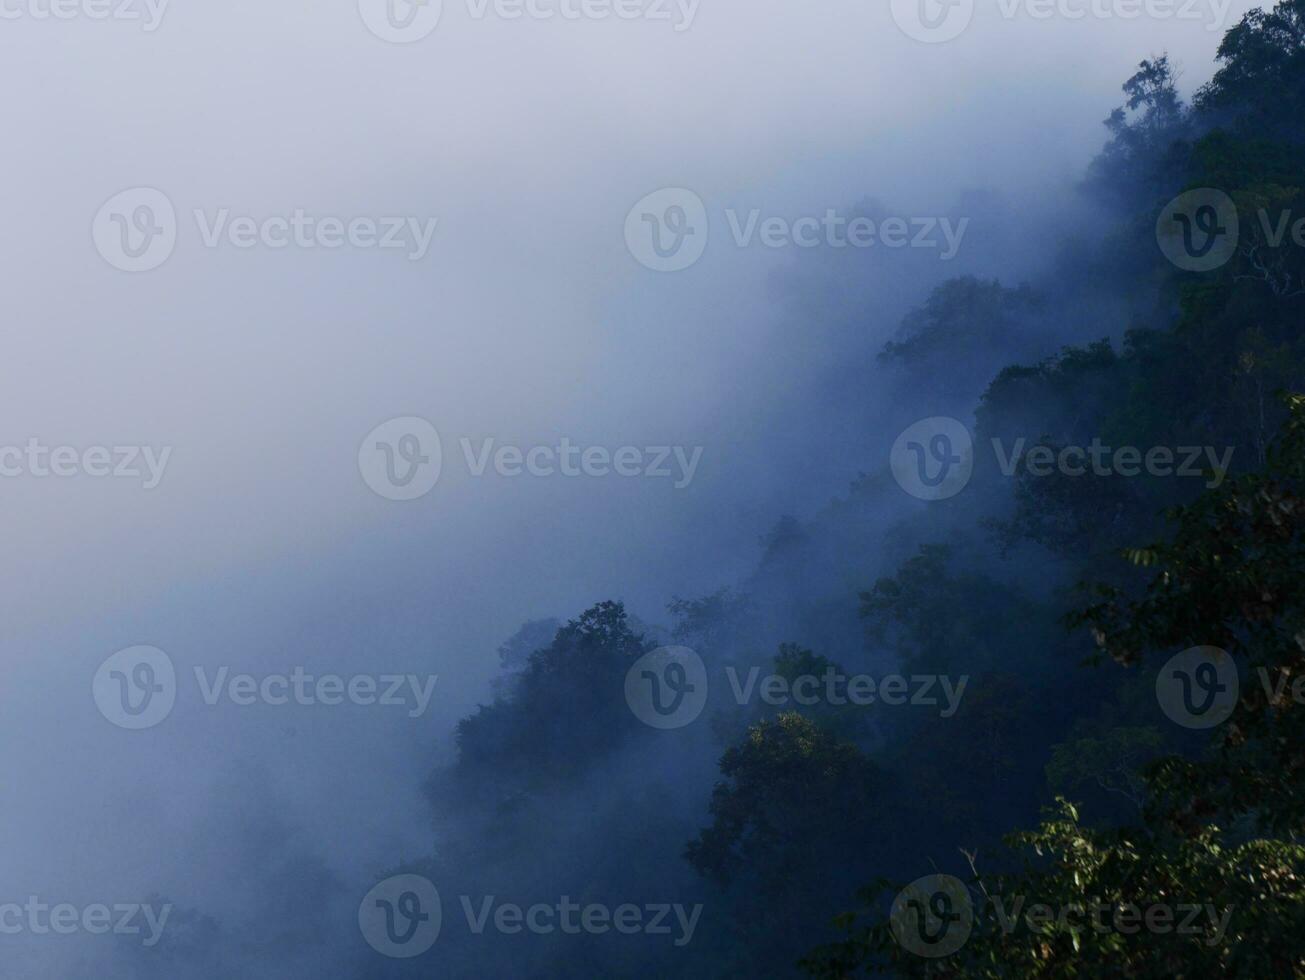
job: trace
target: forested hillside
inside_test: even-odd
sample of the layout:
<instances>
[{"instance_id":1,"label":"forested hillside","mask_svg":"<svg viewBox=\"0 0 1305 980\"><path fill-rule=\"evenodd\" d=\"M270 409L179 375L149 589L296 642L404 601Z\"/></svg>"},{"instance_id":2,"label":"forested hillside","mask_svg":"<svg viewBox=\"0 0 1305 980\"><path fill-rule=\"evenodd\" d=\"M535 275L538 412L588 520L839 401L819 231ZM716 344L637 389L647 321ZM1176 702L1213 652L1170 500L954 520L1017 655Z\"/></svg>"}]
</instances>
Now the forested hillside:
<instances>
[{"instance_id":1,"label":"forested hillside","mask_svg":"<svg viewBox=\"0 0 1305 980\"><path fill-rule=\"evenodd\" d=\"M864 378L892 388L905 419L955 418L971 438L964 489L938 500L904 490L898 459L863 459L861 478L817 514L776 516L749 578L673 602L661 626L634 623L614 590L565 624L530 622L504 648L497 697L458 725L455 764L431 774L426 785L438 847L430 860L403 866L457 892L550 893L703 906L690 943L677 936L530 936L533 976L964 976L1275 977L1305 974L1305 708L1305 399L1305 274L1305 0L1250 14L1226 34L1209 81L1187 102L1164 55L1142 61L1106 122L1106 144L1078 185L1109 232L1066 236L1043 277L1026 283L962 277L941 281L887 345L867 343L858 355ZM689 649L704 669L636 672L668 687L652 695L706 698L691 722L658 728L630 708L631 667L651 650ZM489 948L442 938L440 959L455 974L505 970L513 939ZM1023 363L996 363L979 399L932 383L949 362L988 363L1008 350L1031 352ZM916 441L920 466L949 459L958 439ZM1227 692L1229 672L1240 682L1214 725L1192 707ZM840 678L876 678L874 700L854 697ZM1060 347L1064 323L1088 324L1080 344ZM1115 909L1140 908L1142 927L1120 926ZM1190 930L1170 906L1195 906ZM1098 907L1102 928L1075 912Z\"/></svg>"}]
</instances>

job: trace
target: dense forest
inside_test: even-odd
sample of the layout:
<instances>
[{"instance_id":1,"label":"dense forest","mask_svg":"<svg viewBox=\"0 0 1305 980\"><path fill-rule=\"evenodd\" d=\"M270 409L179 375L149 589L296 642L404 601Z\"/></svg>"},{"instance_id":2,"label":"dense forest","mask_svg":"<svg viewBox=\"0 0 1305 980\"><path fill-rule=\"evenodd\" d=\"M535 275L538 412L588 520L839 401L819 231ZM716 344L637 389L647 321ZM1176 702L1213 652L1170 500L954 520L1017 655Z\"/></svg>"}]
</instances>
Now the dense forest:
<instances>
[{"instance_id":1,"label":"dense forest","mask_svg":"<svg viewBox=\"0 0 1305 980\"><path fill-rule=\"evenodd\" d=\"M701 906L701 920L663 935L503 936L492 946L449 928L439 941L439 975L730 976L1184 977L1305 975L1305 587L1305 322L1305 0L1246 15L1223 39L1211 79L1187 102L1164 55L1142 61L1106 122L1107 140L1079 186L1107 232L1065 236L1043 280L1014 283L965 276L941 282L886 346L863 346L860 369L884 374L910 418L957 418L970 436L966 487L952 497L905 493L887 459L865 459L863 477L816 515L778 516L748 580L672 602L662 625L637 622L613 595L565 622L531 621L503 644L495 698L457 725L455 763L431 773L425 787L437 844L429 858L386 870L424 876L452 894L541 895ZM656 727L630 708L630 674L681 698L703 697L689 723ZM995 366L980 395L932 383L947 360L980 363L1010 348L1031 352L1022 363ZM435 976L420 958L366 965L365 976ZM856 697L838 678L879 678L878 698ZM916 442L920 465L945 459L936 437ZM1042 349L1069 322L1082 337L1072 346Z\"/></svg>"}]
</instances>

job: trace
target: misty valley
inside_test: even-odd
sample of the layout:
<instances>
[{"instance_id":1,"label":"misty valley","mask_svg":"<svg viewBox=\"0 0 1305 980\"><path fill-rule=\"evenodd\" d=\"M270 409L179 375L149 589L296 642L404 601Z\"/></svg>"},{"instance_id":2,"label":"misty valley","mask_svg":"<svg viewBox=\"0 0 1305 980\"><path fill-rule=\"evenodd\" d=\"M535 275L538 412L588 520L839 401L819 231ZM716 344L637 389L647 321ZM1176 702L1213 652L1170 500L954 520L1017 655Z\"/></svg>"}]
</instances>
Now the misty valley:
<instances>
[{"instance_id":1,"label":"misty valley","mask_svg":"<svg viewBox=\"0 0 1305 980\"><path fill-rule=\"evenodd\" d=\"M415 980L429 978L919 978L1188 980L1305 976L1305 0L913 0L827 5L755 0L354 0L338 5L0 0L6 291L0 471L5 567L0 980Z\"/></svg>"}]
</instances>

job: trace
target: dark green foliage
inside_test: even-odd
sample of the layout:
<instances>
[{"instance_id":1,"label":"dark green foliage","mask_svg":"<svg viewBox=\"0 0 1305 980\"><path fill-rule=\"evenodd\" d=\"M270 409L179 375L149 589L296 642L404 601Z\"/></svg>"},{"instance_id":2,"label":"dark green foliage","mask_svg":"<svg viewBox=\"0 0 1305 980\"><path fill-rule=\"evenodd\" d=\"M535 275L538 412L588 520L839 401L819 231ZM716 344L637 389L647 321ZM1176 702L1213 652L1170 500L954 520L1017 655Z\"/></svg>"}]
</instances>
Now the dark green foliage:
<instances>
[{"instance_id":1,"label":"dark green foliage","mask_svg":"<svg viewBox=\"0 0 1305 980\"><path fill-rule=\"evenodd\" d=\"M719 766L724 779L713 791L710 810L714 823L686 848L686 857L700 872L726 882L747 868L760 872L776 887L787 887L787 881L808 871L818 854L838 853L855 838L847 821L870 805L874 770L857 749L832 737L794 711L752 727L740 744L726 751Z\"/></svg>"},{"instance_id":2,"label":"dark green foliage","mask_svg":"<svg viewBox=\"0 0 1305 980\"><path fill-rule=\"evenodd\" d=\"M821 949L807 963L816 976L841 977L865 970L920 976L1032 977L1109 975L1145 978L1220 975L1269 976L1301 975L1305 967L1305 848L1297 843L1304 828L1305 705L1290 696L1291 685L1305 671L1305 397L1290 399L1292 413L1263 470L1240 478L1171 513L1172 539L1127 553L1129 561L1146 569L1151 579L1138 599L1115 587L1097 586L1102 600L1071 617L1073 624L1090 626L1100 648L1121 665L1137 666L1148 654L1201 645L1221 647L1244 667L1248 680L1235 710L1200 757L1166 756L1137 774L1139 758L1158 749L1160 740L1146 729L1113 729L1102 739L1081 739L1058 749L1049 768L1058 781L1072 785L1092 777L1108 790L1124 793L1143 810L1143 824L1099 831L1083 827L1076 810L1065 802L1036 831L1011 835L1010 847L1032 854L1023 872L972 876L976 905L974 932L958 951L936 961L918 956L894 939L892 925L874 915L845 919L850 938ZM1184 935L1153 928L1136 932L1055 925L1003 929L1000 916L1015 897L1061 910L1099 899L1113 907L1215 903L1228 912L1229 928ZM1238 828L1247 822L1268 836L1247 839ZM867 905L877 902L885 884L864 894ZM1258 675L1270 679L1267 685L1248 682Z\"/></svg>"},{"instance_id":3,"label":"dark green foliage","mask_svg":"<svg viewBox=\"0 0 1305 980\"><path fill-rule=\"evenodd\" d=\"M903 319L896 339L887 343L879 357L881 361L914 365L939 356L955 358L973 351L986 351L1007 347L1030 329L1031 318L1045 307L1042 300L1027 284L1011 290L995 280L980 280L970 275L947 281L935 289L923 306Z\"/></svg>"},{"instance_id":4,"label":"dark green foliage","mask_svg":"<svg viewBox=\"0 0 1305 980\"><path fill-rule=\"evenodd\" d=\"M1239 24L1227 32L1218 50L1219 70L1211 81L1198 93L1196 105L1204 113L1234 126L1240 131L1258 136L1271 135L1282 140L1300 143L1305 136L1305 4L1298 0L1284 0L1268 11L1257 9L1250 11Z\"/></svg>"},{"instance_id":5,"label":"dark green foliage","mask_svg":"<svg viewBox=\"0 0 1305 980\"><path fill-rule=\"evenodd\" d=\"M457 728L458 772L467 777L481 770L484 777L496 780L513 777L529 786L580 773L619 744L620 733L631 731L636 723L623 700L623 679L631 663L645 650L641 638L630 630L622 603L607 601L596 605L558 630L551 644L531 653L511 693L460 722Z\"/></svg>"},{"instance_id":6,"label":"dark green foliage","mask_svg":"<svg viewBox=\"0 0 1305 980\"><path fill-rule=\"evenodd\" d=\"M1026 856L1026 867L1018 873L972 876L973 931L959 951L940 959L923 958L903 948L885 921L863 926L857 914L844 918L851 938L818 950L804 964L811 975L832 980L874 972L897 976L1005 980L1016 978L1111 977L1163 980L1214 977L1270 978L1300 976L1305 969L1305 847L1286 841L1257 840L1229 847L1212 831L1189 837L1158 835L1144 830L1094 831L1083 828L1075 808L1061 800L1037 830L1012 836L1010 844ZM888 884L883 882L861 894L866 905L877 905ZM1028 914L1039 904L1051 910L1050 920Z\"/></svg>"},{"instance_id":7,"label":"dark green foliage","mask_svg":"<svg viewBox=\"0 0 1305 980\"><path fill-rule=\"evenodd\" d=\"M698 728L670 736L639 726L622 699L626 669L648 646L618 603L602 602L568 624L534 623L504 647L500 697L458 725L458 761L441 786L454 799L481 803L474 865L502 850L573 849L591 879L635 889L674 878L664 865L639 864L639 852L688 842L674 868L710 894L711 922L693 952L695 976L787 976L806 952L805 970L818 976L1203 978L1305 976L1305 707L1283 694L1305 678L1305 400L1277 395L1305 389L1305 248L1271 246L1263 229L1305 216L1305 0L1286 0L1271 12L1253 11L1223 39L1216 76L1185 106L1167 56L1142 61L1107 123L1109 139L1083 187L1108 229L1065 245L1049 276L1019 287L966 276L940 283L877 356L923 405L975 407L976 470L966 496L908 512L891 477L877 467L821 514L781 518L761 541L757 573L740 587L671 602L672 640L698 649L712 672L713 700ZM888 706L734 704L720 669L771 671L789 681L826 672L944 676L968 682L955 714ZM1159 712L1152 669L1181 648L1220 645L1240 663L1245 682L1234 716L1211 735L1179 729ZM895 939L884 899L905 882L933 872L963 877L974 907L973 935L952 957L922 959ZM1224 267L1201 274L1175 269L1155 245L1156 218L1170 198L1198 186L1223 190L1239 209L1240 247ZM1206 470L1199 478L1031 473L1027 451L1090 444L1233 450L1228 473ZM1225 924L1187 935L1003 922L1014 897L1029 905L1201 903L1232 910ZM621 852L605 852L579 810L584 780L609 781L634 759L694 795L673 817L670 791L623 788L638 813L607 813ZM1009 474L994 463L991 440L1022 447ZM1074 580L1103 581L1088 601L1069 592ZM965 379L941 368L953 360L973 369Z\"/></svg>"}]
</instances>

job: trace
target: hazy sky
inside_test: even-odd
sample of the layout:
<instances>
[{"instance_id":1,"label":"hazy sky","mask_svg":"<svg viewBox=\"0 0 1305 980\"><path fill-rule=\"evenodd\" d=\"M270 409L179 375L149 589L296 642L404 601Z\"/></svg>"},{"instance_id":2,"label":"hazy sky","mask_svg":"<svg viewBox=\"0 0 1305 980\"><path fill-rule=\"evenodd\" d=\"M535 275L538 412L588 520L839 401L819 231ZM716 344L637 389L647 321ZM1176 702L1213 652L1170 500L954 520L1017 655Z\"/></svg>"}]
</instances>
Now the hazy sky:
<instances>
[{"instance_id":1,"label":"hazy sky","mask_svg":"<svg viewBox=\"0 0 1305 980\"><path fill-rule=\"evenodd\" d=\"M127 478L0 477L5 555L0 604L8 701L0 722L9 749L0 782L0 879L20 900L31 893L113 903L157 890L220 910L241 906L240 885L224 877L241 845L212 828L278 816L351 882L421 848L430 837L418 777L448 751L450 723L485 696L497 645L528 617L573 615L600 598L625 597L650 620L672 594L694 595L734 581L756 561L756 540L783 512L809 512L877 462L862 455L893 437L821 390L830 322L860 309L871 337L886 336L932 283L965 271L1030 273L1037 244L960 251L949 263L908 249L857 254L733 245L727 212L798 218L871 201L891 215L953 217L964 192L994 191L1011 226L1055 229L1077 218L1071 183L1104 136L1100 125L1138 61L1166 49L1185 69L1185 90L1205 80L1220 34L1198 20L1013 16L981 0L969 29L950 43L919 43L897 27L888 3L700 0L688 30L665 21L476 18L466 1L445 0L440 24L424 39L399 45L374 37L355 2L170 3L153 31L140 20L94 20L72 0L70 20L46 18L50 0L3 0L0 4L0 118L8 148L0 164L7 347L0 363L0 445L171 447L158 487ZM253 671L407 672L439 675L430 711L417 720L386 709L204 706L190 674L195 665ZM693 479L471 476L458 440L482 444L702 448ZM222 210L235 217L438 219L426 253L414 262L403 249L205 246L204 229ZM151 731L123 732L96 711L91 681L104 658L132 644L157 645L174 659L183 685L173 716ZM711 237L703 259L680 273L651 272L627 251L623 229L634 202L666 186L692 189L706 205ZM445 465L438 486L417 501L389 501L369 490L358 469L359 444L378 424L421 415L440 431ZM98 252L91 228L106 201L137 186L161 190L177 214L176 248L159 268L131 274ZM828 275L846 292L811 302ZM268 775L257 791L244 782L249 766ZM34 965L66 954L37 944ZM973 219L970 242L997 234ZM1250 6L1237 0L1223 27Z\"/></svg>"}]
</instances>

